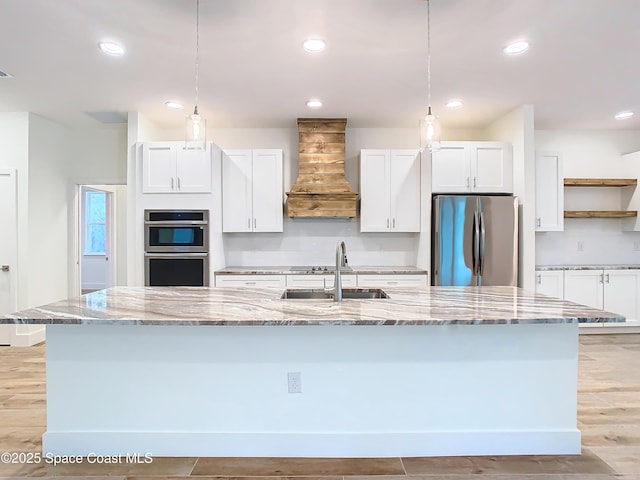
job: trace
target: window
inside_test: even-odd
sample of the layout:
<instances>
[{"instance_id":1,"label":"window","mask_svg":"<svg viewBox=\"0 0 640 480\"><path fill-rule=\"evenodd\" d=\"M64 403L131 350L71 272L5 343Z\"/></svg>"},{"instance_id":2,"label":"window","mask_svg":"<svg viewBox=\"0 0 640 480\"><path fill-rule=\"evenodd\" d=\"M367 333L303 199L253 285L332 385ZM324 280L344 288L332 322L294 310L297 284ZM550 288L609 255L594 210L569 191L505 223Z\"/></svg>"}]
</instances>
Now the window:
<instances>
[{"instance_id":1,"label":"window","mask_svg":"<svg viewBox=\"0 0 640 480\"><path fill-rule=\"evenodd\" d=\"M85 255L106 255L106 192L88 191L85 194Z\"/></svg>"}]
</instances>

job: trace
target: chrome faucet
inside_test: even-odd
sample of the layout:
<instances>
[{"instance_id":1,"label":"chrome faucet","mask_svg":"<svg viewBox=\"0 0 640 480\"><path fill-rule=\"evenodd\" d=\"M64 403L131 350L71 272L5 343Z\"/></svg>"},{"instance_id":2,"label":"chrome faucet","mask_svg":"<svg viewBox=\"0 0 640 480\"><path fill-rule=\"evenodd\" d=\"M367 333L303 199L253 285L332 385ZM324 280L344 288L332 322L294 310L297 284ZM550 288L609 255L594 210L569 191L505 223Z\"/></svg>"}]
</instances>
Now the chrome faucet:
<instances>
[{"instance_id":1,"label":"chrome faucet","mask_svg":"<svg viewBox=\"0 0 640 480\"><path fill-rule=\"evenodd\" d=\"M337 302L342 301L343 292L342 287L341 271L341 267L346 267L348 263L346 255L346 247L344 241L339 241L336 247L336 256L335 258L336 262L334 284L333 289L328 290L333 293L333 300Z\"/></svg>"}]
</instances>

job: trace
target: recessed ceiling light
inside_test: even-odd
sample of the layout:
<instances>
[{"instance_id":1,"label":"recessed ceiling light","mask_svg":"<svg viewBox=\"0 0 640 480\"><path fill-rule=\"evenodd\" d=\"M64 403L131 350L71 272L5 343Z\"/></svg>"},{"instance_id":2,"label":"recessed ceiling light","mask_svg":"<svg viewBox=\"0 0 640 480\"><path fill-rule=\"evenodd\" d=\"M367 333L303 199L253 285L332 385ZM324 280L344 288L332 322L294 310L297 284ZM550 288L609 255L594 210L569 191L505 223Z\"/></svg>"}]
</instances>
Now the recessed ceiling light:
<instances>
[{"instance_id":1,"label":"recessed ceiling light","mask_svg":"<svg viewBox=\"0 0 640 480\"><path fill-rule=\"evenodd\" d=\"M317 108L321 108L322 106L322 101L318 99L311 99L306 102L307 107L315 109Z\"/></svg>"},{"instance_id":2,"label":"recessed ceiling light","mask_svg":"<svg viewBox=\"0 0 640 480\"><path fill-rule=\"evenodd\" d=\"M124 54L124 48L120 45L116 43L112 42L100 42L98 45L102 52L106 54L116 56L120 56Z\"/></svg>"},{"instance_id":3,"label":"recessed ceiling light","mask_svg":"<svg viewBox=\"0 0 640 480\"><path fill-rule=\"evenodd\" d=\"M319 39L307 39L303 44L304 49L309 52L320 52L326 49L326 41Z\"/></svg>"},{"instance_id":4,"label":"recessed ceiling light","mask_svg":"<svg viewBox=\"0 0 640 480\"><path fill-rule=\"evenodd\" d=\"M181 109L183 108L183 104L173 101L168 101L164 103L168 108L177 109Z\"/></svg>"},{"instance_id":5,"label":"recessed ceiling light","mask_svg":"<svg viewBox=\"0 0 640 480\"><path fill-rule=\"evenodd\" d=\"M503 52L508 55L517 55L523 53L529 49L529 43L526 41L518 41L511 43L504 47Z\"/></svg>"},{"instance_id":6,"label":"recessed ceiling light","mask_svg":"<svg viewBox=\"0 0 640 480\"><path fill-rule=\"evenodd\" d=\"M457 99L453 99L448 102L447 101L446 107L449 108L458 108L462 106L463 104L463 102L461 100Z\"/></svg>"},{"instance_id":7,"label":"recessed ceiling light","mask_svg":"<svg viewBox=\"0 0 640 480\"><path fill-rule=\"evenodd\" d=\"M630 118L634 116L634 112L630 111L623 111L616 114L615 117L618 120L626 119Z\"/></svg>"}]
</instances>

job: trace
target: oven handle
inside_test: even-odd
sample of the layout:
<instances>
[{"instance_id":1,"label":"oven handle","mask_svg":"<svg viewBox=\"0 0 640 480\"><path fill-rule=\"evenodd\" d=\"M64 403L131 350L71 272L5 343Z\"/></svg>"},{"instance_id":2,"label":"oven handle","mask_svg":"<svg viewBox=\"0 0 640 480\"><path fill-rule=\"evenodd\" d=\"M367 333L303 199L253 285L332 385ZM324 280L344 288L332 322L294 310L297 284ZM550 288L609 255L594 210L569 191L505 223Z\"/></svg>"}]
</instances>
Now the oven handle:
<instances>
[{"instance_id":1,"label":"oven handle","mask_svg":"<svg viewBox=\"0 0 640 480\"><path fill-rule=\"evenodd\" d=\"M145 257L153 257L166 258L189 257L207 257L209 253L179 253L144 253Z\"/></svg>"},{"instance_id":2,"label":"oven handle","mask_svg":"<svg viewBox=\"0 0 640 480\"><path fill-rule=\"evenodd\" d=\"M204 225L208 225L209 221L145 221L144 224L150 226L175 226Z\"/></svg>"}]
</instances>

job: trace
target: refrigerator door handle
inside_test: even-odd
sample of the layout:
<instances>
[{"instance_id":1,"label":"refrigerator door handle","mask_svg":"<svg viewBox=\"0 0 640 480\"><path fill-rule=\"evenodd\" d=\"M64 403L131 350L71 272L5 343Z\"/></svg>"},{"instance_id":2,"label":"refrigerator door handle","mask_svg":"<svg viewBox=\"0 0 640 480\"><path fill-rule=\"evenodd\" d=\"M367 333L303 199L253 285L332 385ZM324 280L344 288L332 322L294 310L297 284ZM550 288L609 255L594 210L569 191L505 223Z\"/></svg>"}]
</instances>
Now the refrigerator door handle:
<instances>
[{"instance_id":1,"label":"refrigerator door handle","mask_svg":"<svg viewBox=\"0 0 640 480\"><path fill-rule=\"evenodd\" d=\"M483 212L479 212L479 220L480 218L479 226L480 230L479 243L479 274L481 277L484 273L484 270L486 246L486 232L485 228Z\"/></svg>"},{"instance_id":2,"label":"refrigerator door handle","mask_svg":"<svg viewBox=\"0 0 640 480\"><path fill-rule=\"evenodd\" d=\"M474 212L473 223L472 248L472 275L479 275L479 268L480 242L480 233L479 216L478 211Z\"/></svg>"}]
</instances>

